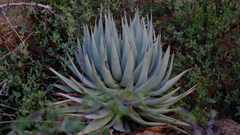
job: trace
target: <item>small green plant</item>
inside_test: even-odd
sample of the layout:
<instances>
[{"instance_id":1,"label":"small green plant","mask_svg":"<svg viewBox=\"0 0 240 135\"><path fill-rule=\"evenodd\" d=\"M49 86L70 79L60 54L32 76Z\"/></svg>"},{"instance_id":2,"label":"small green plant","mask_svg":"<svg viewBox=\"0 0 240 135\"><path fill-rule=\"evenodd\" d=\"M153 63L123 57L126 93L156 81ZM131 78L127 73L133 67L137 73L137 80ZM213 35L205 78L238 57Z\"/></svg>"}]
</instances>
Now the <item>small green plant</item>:
<instances>
[{"instance_id":1,"label":"small green plant","mask_svg":"<svg viewBox=\"0 0 240 135\"><path fill-rule=\"evenodd\" d=\"M63 132L66 134L76 134L80 130L78 129L83 129L85 126L82 122L67 116L63 117L63 113L59 111L59 106L49 106L47 107L42 109L35 115L30 115L23 117L18 118L16 123L12 124L12 131L11 131L6 135L33 135L40 134L55 135Z\"/></svg>"},{"instance_id":2,"label":"small green plant","mask_svg":"<svg viewBox=\"0 0 240 135\"><path fill-rule=\"evenodd\" d=\"M187 87L197 83L198 87L194 93L180 101L178 105L182 106L195 115L201 123L205 123L211 116L209 112L214 109L218 112L218 118L230 118L238 122L240 121L238 116L239 112L239 93L239 84L240 80L239 67L240 63L238 59L240 58L236 52L240 52L239 45L239 26L239 17L240 13L239 2L227 0L225 1L207 1L203 0L188 2L184 2L178 3L173 0L171 2L167 2L166 7L169 9L167 13L171 20L161 22L161 27L163 32L162 37L163 44L171 44L173 49L176 53L174 61L174 66L177 67L175 71L179 72L190 67L194 67L196 69L190 71L181 82L181 84L186 84Z\"/></svg>"},{"instance_id":3,"label":"small green plant","mask_svg":"<svg viewBox=\"0 0 240 135\"><path fill-rule=\"evenodd\" d=\"M88 125L77 134L86 134L104 128L112 128L118 131L124 132L130 130L127 120L131 120L142 125L155 126L170 124L168 127L187 133L174 125L184 125L188 126L188 124L179 120L170 117L164 114L176 111L179 109L169 109L170 106L195 90L196 86L191 88L182 94L177 96L173 96L181 87L171 91L167 91L189 70L185 71L173 78L169 80L173 64L173 54L167 71L170 55L170 46L166 51L163 58L160 34L156 36L153 30L152 19L147 18L147 23L146 25L143 18L141 21L137 10L134 18L129 25L126 16L122 21L122 35L120 39L112 16L109 11L105 16L105 30L103 26L102 16L100 16L98 27L95 23L94 30L89 31L87 26L84 27L84 32L83 45L78 40L78 49L75 54L75 58L84 74L80 72L69 55L70 63L69 68L81 82L79 82L72 77L68 75L69 79L63 76L50 67L48 68L60 78L66 85L53 84L58 88L68 93L77 92L83 94L83 97L75 97L65 93L57 93L60 95L67 98L67 100L56 102L55 104L69 103L74 102L74 105L62 107L61 111L70 116L81 119Z\"/></svg>"},{"instance_id":4,"label":"small green plant","mask_svg":"<svg viewBox=\"0 0 240 135\"><path fill-rule=\"evenodd\" d=\"M26 14L26 10L19 9L12 6L14 8L6 8L7 6L11 6L11 4L3 4L5 5L0 5L3 10L0 19L2 24L4 24L4 29L11 32L6 32L0 29L0 33L1 37L0 42L0 80L8 80L3 90L0 86L0 121L3 123L0 123L0 134L6 134L10 129L10 123L15 120L20 116L33 115L37 112L34 112L44 106L47 101L46 94L46 90L49 85L50 84L46 84L47 80L47 75L45 71L50 72L43 66L45 62L49 64L49 60L44 59L41 55L34 54L31 47L37 48L37 45L32 43L31 38L34 32L28 28L32 25L28 23L29 16ZM41 52L39 49L36 51ZM33 53L36 57L33 57Z\"/></svg>"}]
</instances>

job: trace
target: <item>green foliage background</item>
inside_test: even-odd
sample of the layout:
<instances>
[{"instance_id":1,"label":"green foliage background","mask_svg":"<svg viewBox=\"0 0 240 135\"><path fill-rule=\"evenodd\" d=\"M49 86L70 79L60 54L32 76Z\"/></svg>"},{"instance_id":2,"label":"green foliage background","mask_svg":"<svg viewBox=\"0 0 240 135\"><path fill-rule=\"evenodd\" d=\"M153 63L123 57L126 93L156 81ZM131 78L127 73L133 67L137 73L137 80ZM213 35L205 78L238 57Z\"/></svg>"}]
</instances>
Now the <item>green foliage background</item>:
<instances>
[{"instance_id":1,"label":"green foliage background","mask_svg":"<svg viewBox=\"0 0 240 135\"><path fill-rule=\"evenodd\" d=\"M94 26L95 19L99 16L99 12L106 12L109 6L115 18L119 23L125 9L128 16L132 16L137 6L138 6L142 15L153 12L152 13L156 31L161 31L164 48L171 44L172 52L176 54L174 65L175 74L192 67L196 68L183 77L179 84L186 88L198 84L197 90L192 94L177 104L188 110L194 115L203 123L207 121L210 116L210 111L213 109L218 110L218 118L230 118L240 123L239 114L240 116L240 75L239 71L240 65L239 57L240 47L240 29L239 25L240 11L239 2L232 0L226 0L218 3L214 0L198 0L191 2L177 2L173 0L165 1L158 1L146 0L142 3L136 0L129 2L122 0L84 0L80 1L74 0L61 0L57 1L51 0L30 0L27 2L32 2L46 4L52 6L52 10L64 21L64 23L55 15L48 12L40 8L35 7L34 13L30 7L26 7L21 14L27 14L31 19L31 24L35 32L32 40L27 44L27 48L21 47L20 52L28 51L33 52L25 56L18 52L14 53L8 57L0 60L0 80L9 79L0 96L0 121L11 121L23 116L33 116L39 109L44 107L51 99L49 96L54 93L51 84L58 80L44 67L48 65L63 73L67 72L65 67L58 56L65 57L65 51L73 54L75 47L74 43L77 36L81 39L82 33L82 24L86 24L90 27ZM2 124L0 132L5 133L9 131L9 124ZM0 47L0 56L7 53L6 48ZM6 114L15 114L15 117L8 117ZM235 22L237 26L231 27ZM28 33L23 30L22 33ZM100 4L102 5L102 11Z\"/></svg>"}]
</instances>

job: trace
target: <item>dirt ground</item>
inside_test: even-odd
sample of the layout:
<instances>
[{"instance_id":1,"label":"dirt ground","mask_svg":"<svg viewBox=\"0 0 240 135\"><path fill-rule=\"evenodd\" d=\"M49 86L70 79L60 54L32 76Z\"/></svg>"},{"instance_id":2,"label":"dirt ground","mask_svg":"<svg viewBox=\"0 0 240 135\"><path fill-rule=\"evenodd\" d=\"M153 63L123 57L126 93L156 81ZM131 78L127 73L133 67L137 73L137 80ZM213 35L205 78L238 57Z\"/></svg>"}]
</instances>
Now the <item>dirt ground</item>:
<instances>
[{"instance_id":1,"label":"dirt ground","mask_svg":"<svg viewBox=\"0 0 240 135\"><path fill-rule=\"evenodd\" d=\"M222 119L220 120L215 120L215 121L211 128L210 133L212 135L239 135L240 133L240 125L232 120L230 119ZM185 135L185 134L168 129L164 129L161 131L156 132L149 130L145 130L141 132L129 133L127 134L132 135ZM201 127L197 127L194 129L198 129L199 132L196 131L198 130L193 130L193 128L185 126L180 127L189 133L189 135L208 135L209 132L205 129Z\"/></svg>"}]
</instances>

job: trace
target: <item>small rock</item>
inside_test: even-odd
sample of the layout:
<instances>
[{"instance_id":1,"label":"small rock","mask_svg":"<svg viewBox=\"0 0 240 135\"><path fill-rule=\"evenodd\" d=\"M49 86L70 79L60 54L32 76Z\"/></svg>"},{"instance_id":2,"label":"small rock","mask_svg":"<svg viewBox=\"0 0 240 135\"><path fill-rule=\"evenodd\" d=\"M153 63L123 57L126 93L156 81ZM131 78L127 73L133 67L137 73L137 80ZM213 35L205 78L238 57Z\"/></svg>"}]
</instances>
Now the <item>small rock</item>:
<instances>
[{"instance_id":1,"label":"small rock","mask_svg":"<svg viewBox=\"0 0 240 135\"><path fill-rule=\"evenodd\" d=\"M213 129L214 133L218 133L220 135L239 135L240 133L240 125L232 120L230 119L223 119L221 120L216 120L214 124L213 125Z\"/></svg>"}]
</instances>

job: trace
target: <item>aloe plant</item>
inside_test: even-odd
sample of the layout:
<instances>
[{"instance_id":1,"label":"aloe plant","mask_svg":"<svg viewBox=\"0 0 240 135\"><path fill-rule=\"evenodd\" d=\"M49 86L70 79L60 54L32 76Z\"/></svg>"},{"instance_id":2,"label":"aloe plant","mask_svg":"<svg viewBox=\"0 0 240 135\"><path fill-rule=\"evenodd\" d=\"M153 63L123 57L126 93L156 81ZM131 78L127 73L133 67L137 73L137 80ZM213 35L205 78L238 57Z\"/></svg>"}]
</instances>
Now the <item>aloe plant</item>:
<instances>
[{"instance_id":1,"label":"aloe plant","mask_svg":"<svg viewBox=\"0 0 240 135\"><path fill-rule=\"evenodd\" d=\"M184 125L189 126L189 124L167 116L166 113L177 111L179 109L170 109L170 106L195 90L196 86L194 86L187 91L177 96L173 96L180 88L180 87L170 91L169 89L190 69L183 72L169 80L173 65L173 59L174 55L170 56L170 47L168 47L165 53L162 52L161 38L160 34L156 36L153 28L152 19L146 16L147 24L144 19L140 19L138 11L137 11L133 20L131 20L129 24L126 15L121 21L122 25L121 36L119 36L113 18L109 11L104 17L104 24L101 15L98 24L94 25L94 30L89 30L87 26L84 26L84 33L83 44L78 39L78 47L75 53L75 57L81 70L76 66L68 54L70 63L68 66L78 79L76 81L72 76L65 77L50 67L48 68L64 81L66 85L53 84L58 88L66 92L77 92L86 96L80 97L74 97L67 94L59 93L58 94L67 98L65 101L56 102L55 104L60 104L70 102L75 102L70 106L64 106L60 109L66 114L83 120L87 125L83 130L78 133L79 135L88 133L99 130L103 127L112 128L118 131L124 132L129 130L129 126L127 120L131 120L137 123L148 126L157 126L169 124L169 127L180 131L186 133L186 132L176 127L176 125Z\"/></svg>"}]
</instances>

